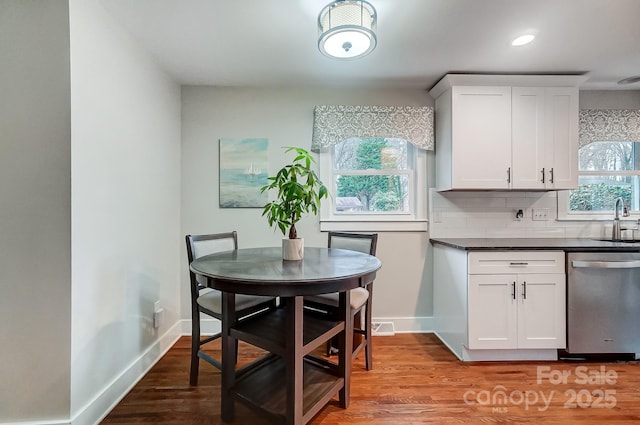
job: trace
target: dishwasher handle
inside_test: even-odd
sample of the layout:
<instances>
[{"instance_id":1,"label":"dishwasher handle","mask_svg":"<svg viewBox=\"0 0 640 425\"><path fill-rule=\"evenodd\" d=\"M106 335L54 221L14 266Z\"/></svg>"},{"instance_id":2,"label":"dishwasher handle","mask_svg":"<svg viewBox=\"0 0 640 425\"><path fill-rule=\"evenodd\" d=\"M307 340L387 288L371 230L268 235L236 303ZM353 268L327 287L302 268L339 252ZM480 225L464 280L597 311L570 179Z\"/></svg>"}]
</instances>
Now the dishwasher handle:
<instances>
[{"instance_id":1,"label":"dishwasher handle","mask_svg":"<svg viewBox=\"0 0 640 425\"><path fill-rule=\"evenodd\" d=\"M617 269L621 269L640 268L640 260L620 261L592 261L572 260L572 267L577 268L594 268Z\"/></svg>"}]
</instances>

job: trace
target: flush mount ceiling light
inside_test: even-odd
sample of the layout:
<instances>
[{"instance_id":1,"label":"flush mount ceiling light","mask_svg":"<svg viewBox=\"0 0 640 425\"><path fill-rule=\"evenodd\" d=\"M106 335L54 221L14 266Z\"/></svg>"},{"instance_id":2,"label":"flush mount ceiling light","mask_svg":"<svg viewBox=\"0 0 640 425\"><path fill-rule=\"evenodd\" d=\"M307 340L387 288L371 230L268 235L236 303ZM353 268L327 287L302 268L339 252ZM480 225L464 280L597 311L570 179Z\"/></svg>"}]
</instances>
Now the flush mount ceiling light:
<instances>
[{"instance_id":1,"label":"flush mount ceiling light","mask_svg":"<svg viewBox=\"0 0 640 425\"><path fill-rule=\"evenodd\" d=\"M516 38L511 42L512 46L522 46L530 43L534 40L535 36L536 35L530 34L525 34Z\"/></svg>"},{"instance_id":2,"label":"flush mount ceiling light","mask_svg":"<svg viewBox=\"0 0 640 425\"><path fill-rule=\"evenodd\" d=\"M319 35L318 46L321 52L327 56L338 59L353 59L365 56L373 50L377 44L376 33L377 15L375 9L369 2L362 0L336 0L323 8L318 17L318 25Z\"/></svg>"}]
</instances>

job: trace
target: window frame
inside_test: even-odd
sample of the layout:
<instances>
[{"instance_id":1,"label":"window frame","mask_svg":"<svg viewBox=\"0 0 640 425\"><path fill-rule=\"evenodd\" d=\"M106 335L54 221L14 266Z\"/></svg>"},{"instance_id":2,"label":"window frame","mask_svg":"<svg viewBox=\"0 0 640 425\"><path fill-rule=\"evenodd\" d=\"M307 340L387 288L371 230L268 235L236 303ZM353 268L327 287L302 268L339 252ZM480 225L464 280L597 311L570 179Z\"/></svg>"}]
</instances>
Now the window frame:
<instances>
[{"instance_id":1,"label":"window frame","mask_svg":"<svg viewBox=\"0 0 640 425\"><path fill-rule=\"evenodd\" d=\"M614 210L586 211L571 211L569 208L570 190L557 191L557 216L559 221L609 221L613 219L614 214ZM635 170L578 170L578 181L581 176L640 176L640 166ZM621 220L627 221L635 221L640 220L640 210L630 210L630 215L627 217L621 217ZM634 145L634 150L640 148L640 142L631 142L638 145ZM614 141L620 143L627 143L630 141L624 140ZM607 140L603 140L603 142L612 142Z\"/></svg>"},{"instance_id":2,"label":"window frame","mask_svg":"<svg viewBox=\"0 0 640 425\"><path fill-rule=\"evenodd\" d=\"M320 231L417 231L426 232L428 228L427 207L428 178L427 173L427 151L419 148L407 141L413 149L414 166L413 170L398 170L395 174L413 175L409 182L409 198L410 212L389 214L376 212L370 213L335 213L336 188L334 182L334 174L342 174L333 169L334 159L334 151L333 146L319 149L319 176L329 190L329 198L322 201L320 212ZM389 175L388 171L373 172L365 170L354 172L355 175L359 173Z\"/></svg>"}]
</instances>

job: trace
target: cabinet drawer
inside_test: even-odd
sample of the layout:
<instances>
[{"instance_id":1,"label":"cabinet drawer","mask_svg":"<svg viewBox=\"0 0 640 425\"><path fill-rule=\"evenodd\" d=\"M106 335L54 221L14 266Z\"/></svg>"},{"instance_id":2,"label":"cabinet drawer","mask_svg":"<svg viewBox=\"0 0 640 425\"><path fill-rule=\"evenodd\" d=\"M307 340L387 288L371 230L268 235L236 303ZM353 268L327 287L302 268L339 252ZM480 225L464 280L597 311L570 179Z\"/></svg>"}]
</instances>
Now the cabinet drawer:
<instances>
[{"instance_id":1,"label":"cabinet drawer","mask_svg":"<svg viewBox=\"0 0 640 425\"><path fill-rule=\"evenodd\" d=\"M484 251L480 252L470 252L468 255L468 274L512 274L535 273L565 273L565 255L564 251Z\"/></svg>"}]
</instances>

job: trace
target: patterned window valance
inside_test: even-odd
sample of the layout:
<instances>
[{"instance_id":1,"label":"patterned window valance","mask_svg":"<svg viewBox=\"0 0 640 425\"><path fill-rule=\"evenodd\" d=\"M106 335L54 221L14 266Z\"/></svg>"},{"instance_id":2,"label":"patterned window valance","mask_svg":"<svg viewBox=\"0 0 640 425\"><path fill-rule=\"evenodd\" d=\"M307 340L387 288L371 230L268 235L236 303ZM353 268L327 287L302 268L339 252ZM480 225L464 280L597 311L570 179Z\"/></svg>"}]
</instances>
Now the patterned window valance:
<instances>
[{"instance_id":1,"label":"patterned window valance","mask_svg":"<svg viewBox=\"0 0 640 425\"><path fill-rule=\"evenodd\" d=\"M434 150L434 109L430 107L386 106L368 106L323 105L315 107L312 146L313 150L331 146L353 137L391 137L405 139L420 148L428 150Z\"/></svg>"},{"instance_id":2,"label":"patterned window valance","mask_svg":"<svg viewBox=\"0 0 640 425\"><path fill-rule=\"evenodd\" d=\"M608 110L600 109L584 109L579 111L579 147L582 147L590 143L598 141L625 141L640 142L640 110L632 110L612 109Z\"/></svg>"}]
</instances>

